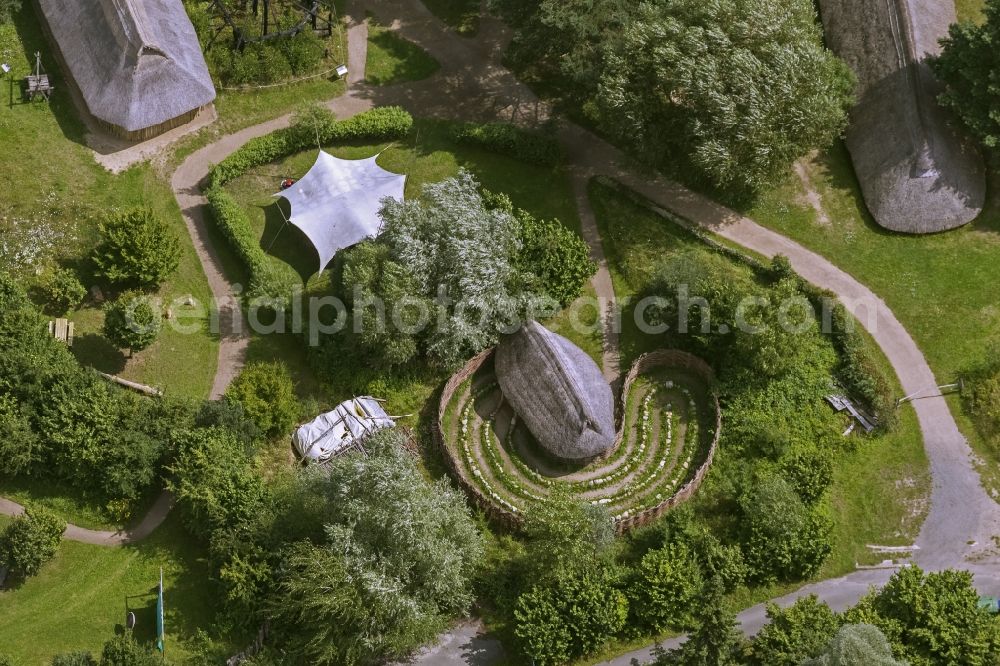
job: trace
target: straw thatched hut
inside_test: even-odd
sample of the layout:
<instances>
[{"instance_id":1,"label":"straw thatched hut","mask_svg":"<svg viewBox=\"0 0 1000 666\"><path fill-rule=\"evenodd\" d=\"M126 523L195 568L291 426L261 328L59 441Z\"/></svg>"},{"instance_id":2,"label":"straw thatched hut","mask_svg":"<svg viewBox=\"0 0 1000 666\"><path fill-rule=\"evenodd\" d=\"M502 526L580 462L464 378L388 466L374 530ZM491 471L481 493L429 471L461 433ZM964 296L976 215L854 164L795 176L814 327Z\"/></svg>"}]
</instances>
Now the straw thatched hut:
<instances>
[{"instance_id":1,"label":"straw thatched hut","mask_svg":"<svg viewBox=\"0 0 1000 666\"><path fill-rule=\"evenodd\" d=\"M504 397L544 449L557 458L575 461L587 460L602 455L614 446L616 435L613 394L596 363L584 352L567 339L552 332L531 320L500 343L496 352L495 365L496 377Z\"/></svg>"},{"instance_id":2,"label":"straw thatched hut","mask_svg":"<svg viewBox=\"0 0 1000 666\"><path fill-rule=\"evenodd\" d=\"M91 115L110 133L132 141L144 140L192 120L200 109L214 101L215 91L195 31L180 0L37 0L46 31L55 45L64 70L80 93Z\"/></svg>"},{"instance_id":3,"label":"straw thatched hut","mask_svg":"<svg viewBox=\"0 0 1000 666\"><path fill-rule=\"evenodd\" d=\"M948 26L956 20L953 0L818 0L829 47L849 64L859 79L858 102L852 114L846 140L868 208L878 223L891 230L914 233L931 233L959 227L977 217L985 200L985 174L981 158L967 140L952 126L951 118L934 100L940 89L925 60L940 51L938 40L947 35Z\"/></svg>"}]
</instances>

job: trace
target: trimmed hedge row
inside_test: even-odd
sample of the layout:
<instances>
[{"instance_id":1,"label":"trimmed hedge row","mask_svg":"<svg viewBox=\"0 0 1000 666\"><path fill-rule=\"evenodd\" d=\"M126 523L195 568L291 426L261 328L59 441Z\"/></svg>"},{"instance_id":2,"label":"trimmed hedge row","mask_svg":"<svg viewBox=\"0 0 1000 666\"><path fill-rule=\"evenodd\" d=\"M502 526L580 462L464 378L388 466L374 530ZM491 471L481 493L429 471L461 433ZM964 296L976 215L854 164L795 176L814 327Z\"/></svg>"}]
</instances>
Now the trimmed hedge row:
<instances>
[{"instance_id":1,"label":"trimmed hedge row","mask_svg":"<svg viewBox=\"0 0 1000 666\"><path fill-rule=\"evenodd\" d=\"M234 198L218 185L213 185L204 192L215 224L225 236L248 270L250 283L246 294L253 298L259 297L282 299L288 296L291 286L277 274L260 245L248 216Z\"/></svg>"},{"instance_id":2,"label":"trimmed hedge row","mask_svg":"<svg viewBox=\"0 0 1000 666\"><path fill-rule=\"evenodd\" d=\"M308 128L291 126L251 140L210 170L209 187L221 186L242 175L250 169L316 146L317 137L322 144L357 140L375 140L400 139L410 132L413 122L412 116L402 108L393 106L376 108L343 121L332 120L317 127Z\"/></svg>"},{"instance_id":3,"label":"trimmed hedge row","mask_svg":"<svg viewBox=\"0 0 1000 666\"><path fill-rule=\"evenodd\" d=\"M838 300L830 310L828 335L840 361L836 371L837 378L849 394L865 402L878 422L880 430L887 431L894 428L898 418L892 384L881 368L868 342L857 328L858 324ZM810 301L817 312L824 312L824 301L836 301L836 295L832 292L818 288L794 273L790 266L765 262L722 243L681 217L659 207L615 180L604 177L597 177L598 182L623 194L639 205L669 220L718 253L749 267L759 275L772 279L778 279L789 272L797 279L801 291Z\"/></svg>"},{"instance_id":4,"label":"trimmed hedge row","mask_svg":"<svg viewBox=\"0 0 1000 666\"><path fill-rule=\"evenodd\" d=\"M537 132L523 129L508 123L463 123L452 127L451 136L456 143L472 145L528 163L543 166L555 166L563 160L562 149L557 139Z\"/></svg>"}]
</instances>

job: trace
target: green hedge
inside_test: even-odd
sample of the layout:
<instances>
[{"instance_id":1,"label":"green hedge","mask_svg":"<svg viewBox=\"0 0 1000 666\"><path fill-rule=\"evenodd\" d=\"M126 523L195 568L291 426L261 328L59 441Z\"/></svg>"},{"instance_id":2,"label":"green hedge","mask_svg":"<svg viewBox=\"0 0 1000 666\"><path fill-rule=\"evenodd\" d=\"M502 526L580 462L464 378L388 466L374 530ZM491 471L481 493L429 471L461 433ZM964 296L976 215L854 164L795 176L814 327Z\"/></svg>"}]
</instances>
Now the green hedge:
<instances>
[{"instance_id":1,"label":"green hedge","mask_svg":"<svg viewBox=\"0 0 1000 666\"><path fill-rule=\"evenodd\" d=\"M403 138L410 130L413 123L412 116L400 107L379 107L343 121L334 121L310 130L292 126L249 141L219 164L213 167L209 175L209 187L221 186L242 175L250 169L316 146L317 134L321 144L359 140L370 140L375 141Z\"/></svg>"},{"instance_id":2,"label":"green hedge","mask_svg":"<svg viewBox=\"0 0 1000 666\"><path fill-rule=\"evenodd\" d=\"M250 283L247 292L250 297L284 298L289 294L291 286L277 274L260 245L248 216L232 196L227 193L221 186L212 186L205 193L214 222L227 239L248 270Z\"/></svg>"},{"instance_id":3,"label":"green hedge","mask_svg":"<svg viewBox=\"0 0 1000 666\"><path fill-rule=\"evenodd\" d=\"M560 163L563 158L561 146L555 138L533 131L525 130L508 123L490 123L484 124L465 123L454 126L450 133L455 142L475 146L528 163L543 166L554 166Z\"/></svg>"}]
</instances>

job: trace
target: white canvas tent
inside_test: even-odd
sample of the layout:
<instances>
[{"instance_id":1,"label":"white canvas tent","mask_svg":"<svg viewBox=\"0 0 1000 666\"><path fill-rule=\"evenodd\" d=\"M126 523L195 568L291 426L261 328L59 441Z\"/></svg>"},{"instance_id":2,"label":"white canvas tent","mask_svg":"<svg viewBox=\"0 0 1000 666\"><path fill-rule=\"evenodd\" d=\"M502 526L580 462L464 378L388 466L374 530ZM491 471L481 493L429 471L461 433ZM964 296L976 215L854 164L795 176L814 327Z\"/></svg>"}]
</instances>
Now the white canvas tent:
<instances>
[{"instance_id":1,"label":"white canvas tent","mask_svg":"<svg viewBox=\"0 0 1000 666\"><path fill-rule=\"evenodd\" d=\"M372 397L364 396L343 402L331 411L298 428L293 435L293 443L296 449L303 458L319 462L325 461L346 450L369 434L380 429L394 426L394 422L385 411L380 403Z\"/></svg>"},{"instance_id":2,"label":"white canvas tent","mask_svg":"<svg viewBox=\"0 0 1000 666\"><path fill-rule=\"evenodd\" d=\"M286 190L273 196L285 198L291 205L291 216L289 221L303 231L317 249L320 263L319 270L323 270L339 250L350 247L364 240L379 235L381 223L378 215L382 200L388 196L402 202L406 176L392 173L376 165L377 155L363 160L343 160L320 150L317 160L308 173Z\"/></svg>"}]
</instances>

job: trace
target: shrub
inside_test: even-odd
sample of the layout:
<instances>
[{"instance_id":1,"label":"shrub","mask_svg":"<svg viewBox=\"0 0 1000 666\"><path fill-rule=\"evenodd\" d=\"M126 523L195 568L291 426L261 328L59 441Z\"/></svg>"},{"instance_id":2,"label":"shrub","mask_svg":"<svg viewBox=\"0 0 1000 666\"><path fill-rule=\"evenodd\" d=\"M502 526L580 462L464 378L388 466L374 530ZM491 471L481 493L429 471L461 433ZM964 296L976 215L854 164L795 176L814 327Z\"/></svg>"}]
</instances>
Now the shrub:
<instances>
[{"instance_id":1,"label":"shrub","mask_svg":"<svg viewBox=\"0 0 1000 666\"><path fill-rule=\"evenodd\" d=\"M292 73L296 75L302 75L314 70L323 57L325 48L323 41L308 27L291 39L282 40L279 45L284 54Z\"/></svg>"},{"instance_id":2,"label":"shrub","mask_svg":"<svg viewBox=\"0 0 1000 666\"><path fill-rule=\"evenodd\" d=\"M109 215L99 226L102 237L102 243L95 252L94 259L99 275L106 277L111 283L148 288L155 288L177 269L180 255L180 243L167 224L158 218L148 209L133 209L128 211Z\"/></svg>"},{"instance_id":3,"label":"shrub","mask_svg":"<svg viewBox=\"0 0 1000 666\"><path fill-rule=\"evenodd\" d=\"M977 426L984 436L992 439L1000 435L1000 363L996 362L971 371L967 379L967 390L963 392L963 400L969 412L975 420Z\"/></svg>"},{"instance_id":4,"label":"shrub","mask_svg":"<svg viewBox=\"0 0 1000 666\"><path fill-rule=\"evenodd\" d=\"M264 433L273 436L289 432L300 415L300 406L294 392L292 380L286 368L278 363L255 362L247 365L226 392L226 400L241 406L245 415L249 419Z\"/></svg>"},{"instance_id":5,"label":"shrub","mask_svg":"<svg viewBox=\"0 0 1000 666\"><path fill-rule=\"evenodd\" d=\"M570 660L590 653L606 643L624 628L628 611L628 602L624 594L614 587L605 571L593 571L569 576L553 584L533 588L519 598L514 613L515 622L514 633L524 654L541 666L565 663Z\"/></svg>"},{"instance_id":6,"label":"shrub","mask_svg":"<svg viewBox=\"0 0 1000 666\"><path fill-rule=\"evenodd\" d=\"M92 656L91 653L84 651L77 651L54 656L51 662L51 666L99 666Z\"/></svg>"},{"instance_id":7,"label":"shrub","mask_svg":"<svg viewBox=\"0 0 1000 666\"><path fill-rule=\"evenodd\" d=\"M4 562L9 569L23 576L28 577L36 575L42 566L55 555L66 527L66 522L47 509L37 506L28 506L23 515L14 519L0 535L0 561Z\"/></svg>"},{"instance_id":8,"label":"shrub","mask_svg":"<svg viewBox=\"0 0 1000 666\"><path fill-rule=\"evenodd\" d=\"M26 411L12 395L0 395L0 433L4 433L0 440L0 475L14 476L26 472L41 459L41 443L32 428L31 422Z\"/></svg>"},{"instance_id":9,"label":"shrub","mask_svg":"<svg viewBox=\"0 0 1000 666\"><path fill-rule=\"evenodd\" d=\"M829 517L805 506L790 484L781 477L772 476L762 479L739 499L745 517L744 524L745 535L743 543L744 553L756 581L793 580L807 577L817 570L831 550L830 536L832 527Z\"/></svg>"},{"instance_id":10,"label":"shrub","mask_svg":"<svg viewBox=\"0 0 1000 666\"><path fill-rule=\"evenodd\" d=\"M302 131L301 127L292 126L249 141L211 170L209 181L212 186L222 186L254 167L269 163L299 151L316 147L316 133ZM377 141L402 138L410 131L413 121L412 116L400 107L389 106L376 108L343 121L334 122L324 127L319 141L323 144L363 140Z\"/></svg>"},{"instance_id":11,"label":"shrub","mask_svg":"<svg viewBox=\"0 0 1000 666\"><path fill-rule=\"evenodd\" d=\"M164 662L148 648L142 645L136 640L131 631L127 630L123 634L117 635L107 642L103 648L100 666L163 666Z\"/></svg>"},{"instance_id":12,"label":"shrub","mask_svg":"<svg viewBox=\"0 0 1000 666\"><path fill-rule=\"evenodd\" d=\"M785 458L781 464L782 470L804 503L808 505L813 505L819 500L832 482L833 474L833 461L832 456L827 450L815 447L811 447L794 452Z\"/></svg>"},{"instance_id":13,"label":"shrub","mask_svg":"<svg viewBox=\"0 0 1000 666\"><path fill-rule=\"evenodd\" d=\"M798 666L804 660L819 654L837 631L841 623L829 606L822 602L814 595L798 599L791 607L783 608L771 603L767 604L767 616L769 621L755 637L750 646L750 663L755 666Z\"/></svg>"},{"instance_id":14,"label":"shrub","mask_svg":"<svg viewBox=\"0 0 1000 666\"><path fill-rule=\"evenodd\" d=\"M629 587L629 606L638 622L655 633L660 633L668 628L691 629L691 610L696 604L704 586L702 571L693 553L684 544L669 544L663 548L648 551L643 557L635 573L634 579Z\"/></svg>"},{"instance_id":15,"label":"shrub","mask_svg":"<svg viewBox=\"0 0 1000 666\"><path fill-rule=\"evenodd\" d=\"M40 297L46 304L54 315L62 315L79 305L86 296L87 291L73 270L63 268L58 268L44 274L35 286Z\"/></svg>"},{"instance_id":16,"label":"shrub","mask_svg":"<svg viewBox=\"0 0 1000 666\"><path fill-rule=\"evenodd\" d=\"M248 526L261 511L266 495L263 478L246 454L246 446L232 433L219 427L176 432L172 440L177 453L170 469L172 477L168 483L185 515L188 529L207 540L215 530L231 530L245 535Z\"/></svg>"},{"instance_id":17,"label":"shrub","mask_svg":"<svg viewBox=\"0 0 1000 666\"><path fill-rule=\"evenodd\" d=\"M11 657L5 654L0 653L0 666L16 666L15 663Z\"/></svg>"},{"instance_id":18,"label":"shrub","mask_svg":"<svg viewBox=\"0 0 1000 666\"><path fill-rule=\"evenodd\" d=\"M147 348L154 342L160 331L162 324L162 316L158 307L146 296L137 292L125 292L105 307L105 319L103 327L103 334L112 344L121 349L128 349L130 354Z\"/></svg>"},{"instance_id":19,"label":"shrub","mask_svg":"<svg viewBox=\"0 0 1000 666\"><path fill-rule=\"evenodd\" d=\"M950 25L948 37L941 41L943 49L940 56L931 60L931 66L937 76L944 84L944 90L938 97L939 102L954 113L970 133L986 148L996 153L1000 147L1000 116L997 104L997 91L1000 86L1000 55L996 46L1000 40L1000 3L995 0L987 0L985 4L986 21L981 24L966 22Z\"/></svg>"},{"instance_id":20,"label":"shrub","mask_svg":"<svg viewBox=\"0 0 1000 666\"><path fill-rule=\"evenodd\" d=\"M454 126L451 132L452 139L456 142L475 146L531 164L543 166L554 166L562 162L563 156L561 147L557 139L553 136L523 129L509 123L465 123Z\"/></svg>"},{"instance_id":21,"label":"shrub","mask_svg":"<svg viewBox=\"0 0 1000 666\"><path fill-rule=\"evenodd\" d=\"M532 273L539 278L541 289L565 307L582 294L584 286L597 270L596 263L591 259L589 247L578 234L565 227L557 220L539 220L524 211L519 211L517 216L521 224L522 247L518 260L521 270Z\"/></svg>"}]
</instances>

